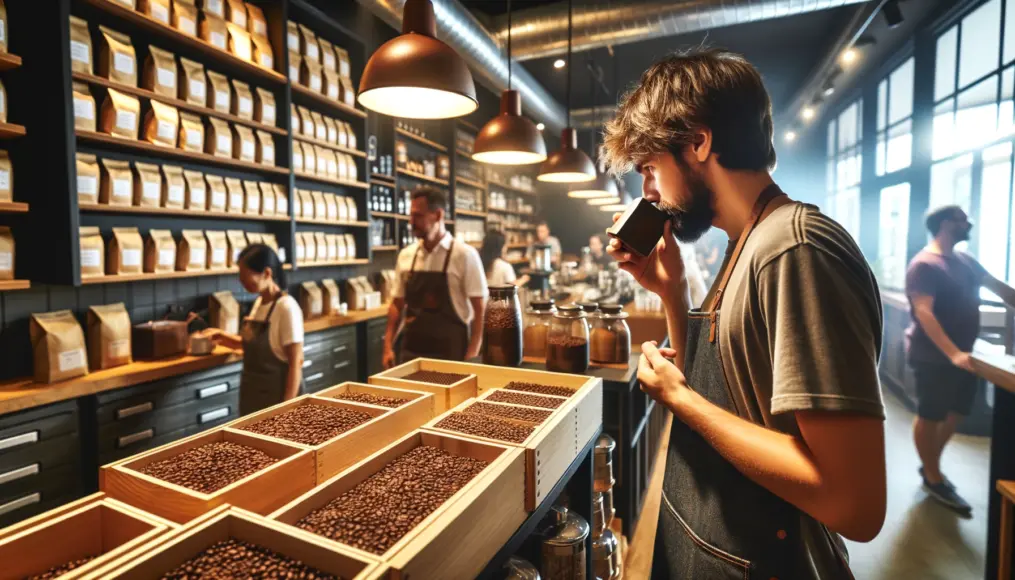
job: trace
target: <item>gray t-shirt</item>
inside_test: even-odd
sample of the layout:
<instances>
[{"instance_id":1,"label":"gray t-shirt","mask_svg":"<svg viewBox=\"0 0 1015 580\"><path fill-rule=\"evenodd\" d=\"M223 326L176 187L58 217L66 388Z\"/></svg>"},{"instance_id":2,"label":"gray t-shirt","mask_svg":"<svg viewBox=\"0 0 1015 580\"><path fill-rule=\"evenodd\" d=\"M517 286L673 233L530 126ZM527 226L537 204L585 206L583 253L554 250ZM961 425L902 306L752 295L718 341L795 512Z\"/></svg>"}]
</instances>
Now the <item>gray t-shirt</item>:
<instances>
[{"instance_id":1,"label":"gray t-shirt","mask_svg":"<svg viewBox=\"0 0 1015 580\"><path fill-rule=\"evenodd\" d=\"M844 228L813 206L792 202L775 209L757 225L747 240L727 286L719 314L719 342L724 371L740 417L787 434L801 435L793 411L815 410L858 413L884 418L884 410L877 369L882 337L882 307L876 280L855 242ZM816 579L839 567L822 528L811 518L805 518L805 531ZM723 270L735 243L735 239L729 246Z\"/></svg>"}]
</instances>

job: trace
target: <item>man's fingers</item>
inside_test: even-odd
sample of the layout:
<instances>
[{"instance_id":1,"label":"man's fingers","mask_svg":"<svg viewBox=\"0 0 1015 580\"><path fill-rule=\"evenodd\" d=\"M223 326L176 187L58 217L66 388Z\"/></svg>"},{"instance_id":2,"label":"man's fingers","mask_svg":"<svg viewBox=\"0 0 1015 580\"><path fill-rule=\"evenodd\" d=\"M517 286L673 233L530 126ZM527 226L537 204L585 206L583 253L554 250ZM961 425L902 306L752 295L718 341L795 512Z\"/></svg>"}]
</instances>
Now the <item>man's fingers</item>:
<instances>
[{"instance_id":1,"label":"man's fingers","mask_svg":"<svg viewBox=\"0 0 1015 580\"><path fill-rule=\"evenodd\" d=\"M622 212L615 212L612 217L612 221L614 222L618 221L621 216L623 215Z\"/></svg>"},{"instance_id":2,"label":"man's fingers","mask_svg":"<svg viewBox=\"0 0 1015 580\"><path fill-rule=\"evenodd\" d=\"M669 359L674 359L677 355L677 351L674 349L666 347L668 348L660 348L659 351L663 357Z\"/></svg>"},{"instance_id":3,"label":"man's fingers","mask_svg":"<svg viewBox=\"0 0 1015 580\"><path fill-rule=\"evenodd\" d=\"M660 351L660 350L652 341L647 341L642 344L642 350L643 354L642 357L646 359L650 366L653 368L661 364L665 364L668 362Z\"/></svg>"}]
</instances>

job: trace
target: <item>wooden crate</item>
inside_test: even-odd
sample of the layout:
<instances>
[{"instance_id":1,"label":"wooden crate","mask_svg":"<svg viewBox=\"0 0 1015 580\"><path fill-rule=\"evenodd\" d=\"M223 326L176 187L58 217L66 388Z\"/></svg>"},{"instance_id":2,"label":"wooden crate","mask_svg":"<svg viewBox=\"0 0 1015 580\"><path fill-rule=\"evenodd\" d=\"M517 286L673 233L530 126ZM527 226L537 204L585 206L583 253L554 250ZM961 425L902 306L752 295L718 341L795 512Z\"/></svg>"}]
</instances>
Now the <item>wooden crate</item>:
<instances>
[{"instance_id":1,"label":"wooden crate","mask_svg":"<svg viewBox=\"0 0 1015 580\"><path fill-rule=\"evenodd\" d=\"M369 377L369 384L403 389L429 392L435 395L435 413L442 413L466 400L477 395L477 378L471 370L464 370L460 368L449 370L445 365L454 363L434 359L418 358ZM427 370L465 374L470 376L450 385L442 385L403 379L407 375L420 370Z\"/></svg>"},{"instance_id":2,"label":"wooden crate","mask_svg":"<svg viewBox=\"0 0 1015 580\"><path fill-rule=\"evenodd\" d=\"M215 543L230 538L248 542L300 561L321 571L352 580L366 580L378 577L373 574L378 566L378 561L325 543L310 535L294 535L282 526L265 518L241 509L230 508L197 520L182 528L165 541L134 552L127 558L120 558L118 567L109 572L108 577L127 580L144 579L158 579Z\"/></svg>"},{"instance_id":3,"label":"wooden crate","mask_svg":"<svg viewBox=\"0 0 1015 580\"><path fill-rule=\"evenodd\" d=\"M158 520L150 519L114 500L90 497L87 502L74 502L77 506L44 520L24 523L34 523L28 527L19 526L19 530L0 539L0 579L4 580L27 577L80 558L95 556L92 560L60 577L67 580L84 578L124 554L166 533L170 528Z\"/></svg>"},{"instance_id":4,"label":"wooden crate","mask_svg":"<svg viewBox=\"0 0 1015 580\"><path fill-rule=\"evenodd\" d=\"M420 431L415 431L340 474L272 514L270 518L288 526L292 533L310 536L364 555L376 557L391 567L391 578L474 578L525 520L524 497L524 460L521 449L456 436ZM354 487L379 471L395 458L421 445L435 446L454 454L482 459L490 463L482 472L383 554L377 556L313 534L294 526L300 519Z\"/></svg>"},{"instance_id":5,"label":"wooden crate","mask_svg":"<svg viewBox=\"0 0 1015 580\"><path fill-rule=\"evenodd\" d=\"M227 430L234 430L256 437L285 443L308 450L315 456L315 483L322 483L346 468L424 424L434 417L434 395L417 391L415 399L397 408L368 405L316 395L307 397L301 397L244 417L227 425ZM309 404L336 407L367 413L372 419L325 442L317 445L308 445L242 430L268 418L291 410L295 407Z\"/></svg>"},{"instance_id":6,"label":"wooden crate","mask_svg":"<svg viewBox=\"0 0 1015 580\"><path fill-rule=\"evenodd\" d=\"M421 398L428 398L432 407L436 398L431 392L418 389L413 390L400 388L387 387L356 382L346 382L321 390L313 395L317 397L336 398L338 395L351 392L377 395L409 401L415 401Z\"/></svg>"},{"instance_id":7,"label":"wooden crate","mask_svg":"<svg viewBox=\"0 0 1015 580\"><path fill-rule=\"evenodd\" d=\"M315 485L315 459L313 453L299 446L226 429L217 429L199 434L102 467L100 471L100 488L110 496L145 511L178 523L185 523L222 504L229 504L263 514L272 511ZM262 470L232 483L212 493L202 493L143 474L139 470L150 463L178 455L190 449L218 441L228 441L259 449L281 460Z\"/></svg>"},{"instance_id":8,"label":"wooden crate","mask_svg":"<svg viewBox=\"0 0 1015 580\"><path fill-rule=\"evenodd\" d=\"M0 540L9 536L39 525L47 521L94 503L100 500L104 500L108 503L124 511L141 514L142 519L146 519L165 526L170 529L178 528L178 524L111 498L102 492L96 492L87 496L68 502L50 510L21 521L0 530Z\"/></svg>"}]
</instances>

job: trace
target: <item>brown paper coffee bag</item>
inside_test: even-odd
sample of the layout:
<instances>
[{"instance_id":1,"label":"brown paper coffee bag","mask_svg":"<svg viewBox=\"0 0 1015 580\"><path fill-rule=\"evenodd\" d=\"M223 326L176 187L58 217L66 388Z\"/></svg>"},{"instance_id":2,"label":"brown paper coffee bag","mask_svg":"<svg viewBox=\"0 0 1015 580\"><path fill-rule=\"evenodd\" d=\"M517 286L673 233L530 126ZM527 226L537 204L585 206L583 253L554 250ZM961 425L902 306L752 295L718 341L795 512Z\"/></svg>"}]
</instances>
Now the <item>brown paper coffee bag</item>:
<instances>
[{"instance_id":1,"label":"brown paper coffee bag","mask_svg":"<svg viewBox=\"0 0 1015 580\"><path fill-rule=\"evenodd\" d=\"M162 176L158 165L139 162L134 162L133 193L133 206L156 208L160 206L162 194Z\"/></svg>"},{"instance_id":2,"label":"brown paper coffee bag","mask_svg":"<svg viewBox=\"0 0 1015 580\"><path fill-rule=\"evenodd\" d=\"M108 253L106 261L106 274L111 275L141 274L143 269L143 242L137 227L114 227L112 230L113 234L108 245Z\"/></svg>"},{"instance_id":3,"label":"brown paper coffee bag","mask_svg":"<svg viewBox=\"0 0 1015 580\"><path fill-rule=\"evenodd\" d=\"M339 289L337 283L332 279L323 279L321 282L323 309L323 314L327 316L339 315L340 302Z\"/></svg>"},{"instance_id":4,"label":"brown paper coffee bag","mask_svg":"<svg viewBox=\"0 0 1015 580\"><path fill-rule=\"evenodd\" d=\"M289 212L289 199L285 187L280 184L273 184L273 189L275 190L276 202L276 214L286 216Z\"/></svg>"},{"instance_id":5,"label":"brown paper coffee bag","mask_svg":"<svg viewBox=\"0 0 1015 580\"><path fill-rule=\"evenodd\" d=\"M311 118L313 121L315 133L310 137L312 137L320 141L326 141L327 135L327 128L325 124L323 115L315 111L311 111Z\"/></svg>"},{"instance_id":6,"label":"brown paper coffee bag","mask_svg":"<svg viewBox=\"0 0 1015 580\"><path fill-rule=\"evenodd\" d=\"M316 175L324 177L328 176L328 168L326 150L320 146L314 145L311 147L313 148L316 166Z\"/></svg>"},{"instance_id":7,"label":"brown paper coffee bag","mask_svg":"<svg viewBox=\"0 0 1015 580\"><path fill-rule=\"evenodd\" d=\"M234 24L244 29L247 29L247 14L245 4L242 0L224 0L225 10L225 18L227 22Z\"/></svg>"},{"instance_id":8,"label":"brown paper coffee bag","mask_svg":"<svg viewBox=\"0 0 1015 580\"><path fill-rule=\"evenodd\" d=\"M259 87L255 89L254 96L255 100L254 119L262 123L269 125L274 126L276 121L276 103L273 93L264 89Z\"/></svg>"},{"instance_id":9,"label":"brown paper coffee bag","mask_svg":"<svg viewBox=\"0 0 1015 580\"><path fill-rule=\"evenodd\" d=\"M251 37L246 29L232 23L227 23L227 27L229 38L229 43L228 48L231 53L242 60L250 62L253 58L252 51Z\"/></svg>"},{"instance_id":10,"label":"brown paper coffee bag","mask_svg":"<svg viewBox=\"0 0 1015 580\"><path fill-rule=\"evenodd\" d=\"M344 234L344 238L346 251L346 259L352 260L357 258L357 254L356 243L353 234Z\"/></svg>"},{"instance_id":11,"label":"brown paper coffee bag","mask_svg":"<svg viewBox=\"0 0 1015 580\"><path fill-rule=\"evenodd\" d=\"M9 156L7 150L0 150L0 201L9 202L13 200L12 194L13 186L13 167Z\"/></svg>"},{"instance_id":12,"label":"brown paper coffee bag","mask_svg":"<svg viewBox=\"0 0 1015 580\"><path fill-rule=\"evenodd\" d=\"M348 221L348 207L346 204L346 198L343 196L336 196L336 220L343 222Z\"/></svg>"},{"instance_id":13,"label":"brown paper coffee bag","mask_svg":"<svg viewBox=\"0 0 1015 580\"><path fill-rule=\"evenodd\" d=\"M233 143L232 134L228 122L208 116L205 134L205 152L216 156L225 157L233 157Z\"/></svg>"},{"instance_id":14,"label":"brown paper coffee bag","mask_svg":"<svg viewBox=\"0 0 1015 580\"><path fill-rule=\"evenodd\" d=\"M199 116L184 112L179 112L179 122L180 126L178 139L179 147L184 150L194 152L203 152L205 140L204 127Z\"/></svg>"},{"instance_id":15,"label":"brown paper coffee bag","mask_svg":"<svg viewBox=\"0 0 1015 580\"><path fill-rule=\"evenodd\" d=\"M336 101L340 101L341 91L341 82L337 72L333 70L323 69L322 73L323 87L322 93L329 99Z\"/></svg>"},{"instance_id":16,"label":"brown paper coffee bag","mask_svg":"<svg viewBox=\"0 0 1015 580\"><path fill-rule=\"evenodd\" d=\"M298 141L294 140L292 142L292 163L293 169L297 174L305 171L304 157L302 144Z\"/></svg>"},{"instance_id":17,"label":"brown paper coffee bag","mask_svg":"<svg viewBox=\"0 0 1015 580\"><path fill-rule=\"evenodd\" d=\"M242 230L227 230L226 235L228 247L228 266L233 268L238 267L238 260L240 253L247 247L247 240Z\"/></svg>"},{"instance_id":18,"label":"brown paper coffee bag","mask_svg":"<svg viewBox=\"0 0 1015 580\"><path fill-rule=\"evenodd\" d=\"M272 184L265 182L261 182L259 185L261 201L260 202L260 214L266 216L274 216L276 213L276 195Z\"/></svg>"},{"instance_id":19,"label":"brown paper coffee bag","mask_svg":"<svg viewBox=\"0 0 1015 580\"><path fill-rule=\"evenodd\" d=\"M232 90L232 114L241 118L252 121L254 113L254 100L248 84L235 80L231 80Z\"/></svg>"},{"instance_id":20,"label":"brown paper coffee bag","mask_svg":"<svg viewBox=\"0 0 1015 580\"><path fill-rule=\"evenodd\" d=\"M220 50L225 51L229 51L229 42L226 21L213 15L205 13L203 16L200 27L200 37L211 45Z\"/></svg>"},{"instance_id":21,"label":"brown paper coffee bag","mask_svg":"<svg viewBox=\"0 0 1015 580\"><path fill-rule=\"evenodd\" d=\"M207 80L203 65L188 59L181 57L180 62L178 79L179 90L178 94L179 98L195 105L206 106L208 89L207 84Z\"/></svg>"},{"instance_id":22,"label":"brown paper coffee bag","mask_svg":"<svg viewBox=\"0 0 1015 580\"><path fill-rule=\"evenodd\" d=\"M168 26L171 26L171 17L170 0L138 0L138 11Z\"/></svg>"},{"instance_id":23,"label":"brown paper coffee bag","mask_svg":"<svg viewBox=\"0 0 1015 580\"><path fill-rule=\"evenodd\" d=\"M35 382L48 384L86 375L88 370L85 339L80 325L69 309L47 313L35 313L31 315L29 327L33 353L34 378Z\"/></svg>"},{"instance_id":24,"label":"brown paper coffee bag","mask_svg":"<svg viewBox=\"0 0 1015 580\"><path fill-rule=\"evenodd\" d=\"M127 35L112 30L104 26L99 26L101 45L98 72L99 76L106 78L112 81L134 87L138 84L135 52L130 39Z\"/></svg>"},{"instance_id":25,"label":"brown paper coffee bag","mask_svg":"<svg viewBox=\"0 0 1015 580\"><path fill-rule=\"evenodd\" d=\"M339 259L337 249L337 242L338 234L329 234L326 236L327 246L327 253L329 261L336 261Z\"/></svg>"},{"instance_id":26,"label":"brown paper coffee bag","mask_svg":"<svg viewBox=\"0 0 1015 580\"><path fill-rule=\"evenodd\" d=\"M300 33L298 24L290 20L291 21L287 21L287 32L286 49L290 52L300 53Z\"/></svg>"},{"instance_id":27,"label":"brown paper coffee bag","mask_svg":"<svg viewBox=\"0 0 1015 580\"><path fill-rule=\"evenodd\" d=\"M262 240L262 234L253 232L246 232L247 245L251 245L264 243Z\"/></svg>"},{"instance_id":28,"label":"brown paper coffee bag","mask_svg":"<svg viewBox=\"0 0 1015 580\"><path fill-rule=\"evenodd\" d=\"M323 313L323 297L321 291L316 282L310 281L306 281L301 284L300 300L300 306L303 311L305 320L308 320L320 317Z\"/></svg>"},{"instance_id":29,"label":"brown paper coffee bag","mask_svg":"<svg viewBox=\"0 0 1015 580\"><path fill-rule=\"evenodd\" d=\"M183 33L193 37L197 37L197 10L193 3L189 1L174 0L173 4L172 21L173 27Z\"/></svg>"},{"instance_id":30,"label":"brown paper coffee bag","mask_svg":"<svg viewBox=\"0 0 1015 580\"><path fill-rule=\"evenodd\" d=\"M207 190L203 172L187 170L183 172L186 184L185 201L185 208L189 210L200 211L204 211L207 206Z\"/></svg>"},{"instance_id":31,"label":"brown paper coffee bag","mask_svg":"<svg viewBox=\"0 0 1015 580\"><path fill-rule=\"evenodd\" d=\"M98 227L79 227L80 272L82 278L97 277L105 274L105 265L104 261L105 245Z\"/></svg>"},{"instance_id":32,"label":"brown paper coffee bag","mask_svg":"<svg viewBox=\"0 0 1015 580\"><path fill-rule=\"evenodd\" d=\"M14 280L15 253L15 244L13 236L9 227L4 226L0 226L0 280Z\"/></svg>"},{"instance_id":33,"label":"brown paper coffee bag","mask_svg":"<svg viewBox=\"0 0 1015 580\"><path fill-rule=\"evenodd\" d=\"M303 232L304 244L306 251L306 262L310 263L318 261L320 257L318 256L316 238L313 232Z\"/></svg>"},{"instance_id":34,"label":"brown paper coffee bag","mask_svg":"<svg viewBox=\"0 0 1015 580\"><path fill-rule=\"evenodd\" d=\"M275 166L275 155L274 142L271 134L267 132L259 130L255 132L256 136L256 161L261 164L271 166Z\"/></svg>"},{"instance_id":35,"label":"brown paper coffee bag","mask_svg":"<svg viewBox=\"0 0 1015 580\"><path fill-rule=\"evenodd\" d=\"M306 262L306 250L305 241L302 232L297 232L295 236L295 252L296 254L295 259L297 266Z\"/></svg>"},{"instance_id":36,"label":"brown paper coffee bag","mask_svg":"<svg viewBox=\"0 0 1015 580\"><path fill-rule=\"evenodd\" d=\"M98 371L132 363L131 346L131 324L129 316L123 303L116 304L90 306L87 315L87 346L89 367L91 371Z\"/></svg>"},{"instance_id":37,"label":"brown paper coffee bag","mask_svg":"<svg viewBox=\"0 0 1015 580\"><path fill-rule=\"evenodd\" d=\"M324 121L326 132L326 141L333 145L338 145L338 123L335 119L328 117L324 117Z\"/></svg>"},{"instance_id":38,"label":"brown paper coffee bag","mask_svg":"<svg viewBox=\"0 0 1015 580\"><path fill-rule=\"evenodd\" d=\"M297 52L289 51L288 56L289 65L288 74L289 81L293 84L298 84L300 81L300 74L302 62L304 57Z\"/></svg>"},{"instance_id":39,"label":"brown paper coffee bag","mask_svg":"<svg viewBox=\"0 0 1015 580\"><path fill-rule=\"evenodd\" d=\"M323 87L321 68L320 64L311 60L308 58L304 58L301 71L301 84L305 86L315 93L322 93Z\"/></svg>"},{"instance_id":40,"label":"brown paper coffee bag","mask_svg":"<svg viewBox=\"0 0 1015 580\"><path fill-rule=\"evenodd\" d=\"M351 149L358 149L357 143L357 139L356 134L352 127L349 123L343 123L346 130L347 138L347 147Z\"/></svg>"},{"instance_id":41,"label":"brown paper coffee bag","mask_svg":"<svg viewBox=\"0 0 1015 580\"><path fill-rule=\"evenodd\" d=\"M338 62L338 68L339 76L345 79L351 79L351 70L349 56L348 52L342 47L335 46L336 59Z\"/></svg>"},{"instance_id":42,"label":"brown paper coffee bag","mask_svg":"<svg viewBox=\"0 0 1015 580\"><path fill-rule=\"evenodd\" d=\"M326 192L323 193L325 204L325 216L328 221L337 221L338 217L337 210L337 198L335 194Z\"/></svg>"},{"instance_id":43,"label":"brown paper coffee bag","mask_svg":"<svg viewBox=\"0 0 1015 580\"><path fill-rule=\"evenodd\" d=\"M209 211L218 212L226 212L228 205L228 189L222 176L207 174L206 181L208 185L208 203L207 207Z\"/></svg>"},{"instance_id":44,"label":"brown paper coffee bag","mask_svg":"<svg viewBox=\"0 0 1015 580\"><path fill-rule=\"evenodd\" d=\"M316 133L312 114L310 110L305 107L299 106L297 110L299 114L301 132L305 137L314 138Z\"/></svg>"},{"instance_id":45,"label":"brown paper coffee bag","mask_svg":"<svg viewBox=\"0 0 1015 580\"><path fill-rule=\"evenodd\" d=\"M231 291L220 291L214 293L209 296L209 323L212 327L221 329L228 333L235 334L239 334L240 307Z\"/></svg>"},{"instance_id":46,"label":"brown paper coffee bag","mask_svg":"<svg viewBox=\"0 0 1015 580\"><path fill-rule=\"evenodd\" d=\"M306 217L303 212L303 189L297 189L294 191L293 204L293 214L295 218L302 218Z\"/></svg>"},{"instance_id":47,"label":"brown paper coffee bag","mask_svg":"<svg viewBox=\"0 0 1015 580\"><path fill-rule=\"evenodd\" d=\"M274 70L274 54L270 42L266 36L251 34L250 39L253 51L252 56L254 62L262 67L270 70ZM252 5L248 5L249 8L257 8Z\"/></svg>"},{"instance_id":48,"label":"brown paper coffee bag","mask_svg":"<svg viewBox=\"0 0 1015 580\"><path fill-rule=\"evenodd\" d=\"M261 8L251 3L245 3L248 18L247 27L252 36L267 37L267 24L265 16Z\"/></svg>"},{"instance_id":49,"label":"brown paper coffee bag","mask_svg":"<svg viewBox=\"0 0 1015 580\"><path fill-rule=\"evenodd\" d=\"M145 243L144 271L148 273L161 273L175 271L177 246L170 230L149 230L149 236Z\"/></svg>"},{"instance_id":50,"label":"brown paper coffee bag","mask_svg":"<svg viewBox=\"0 0 1015 580\"><path fill-rule=\"evenodd\" d=\"M318 43L320 48L322 69L328 71L335 71L337 74L337 62L335 56L333 44L324 38L318 37Z\"/></svg>"},{"instance_id":51,"label":"brown paper coffee bag","mask_svg":"<svg viewBox=\"0 0 1015 580\"><path fill-rule=\"evenodd\" d=\"M343 235L336 235L335 241L336 245L336 252L337 260L342 261L346 260L348 257L346 250L345 244L345 240Z\"/></svg>"},{"instance_id":52,"label":"brown paper coffee bag","mask_svg":"<svg viewBox=\"0 0 1015 580\"><path fill-rule=\"evenodd\" d=\"M129 162L109 159L102 159L100 163L101 167L101 176L99 196L99 202L108 205L128 206L132 204L134 188L131 168Z\"/></svg>"},{"instance_id":53,"label":"brown paper coffee bag","mask_svg":"<svg viewBox=\"0 0 1015 580\"><path fill-rule=\"evenodd\" d=\"M185 202L185 194L186 184L182 167L175 166L163 165L162 169L164 176L163 188L161 194L161 201L163 207L171 209L183 209Z\"/></svg>"},{"instance_id":54,"label":"brown paper coffee bag","mask_svg":"<svg viewBox=\"0 0 1015 580\"><path fill-rule=\"evenodd\" d=\"M234 178L226 178L225 182L228 195L228 204L226 210L230 213L243 213L245 198L245 194L241 180Z\"/></svg>"},{"instance_id":55,"label":"brown paper coffee bag","mask_svg":"<svg viewBox=\"0 0 1015 580\"><path fill-rule=\"evenodd\" d=\"M236 124L232 126L234 131L233 140L233 150L236 158L242 161L253 163L257 160L257 145L253 130L243 125Z\"/></svg>"},{"instance_id":56,"label":"brown paper coffee bag","mask_svg":"<svg viewBox=\"0 0 1015 580\"><path fill-rule=\"evenodd\" d=\"M208 246L208 270L221 270L227 268L228 258L229 260L228 249L228 244L225 232L221 231L205 231L205 234Z\"/></svg>"},{"instance_id":57,"label":"brown paper coffee bag","mask_svg":"<svg viewBox=\"0 0 1015 580\"><path fill-rule=\"evenodd\" d=\"M75 124L75 129L79 130L96 131L96 106L95 101L88 87L85 83L77 82L73 82L72 86L73 92L73 105Z\"/></svg>"},{"instance_id":58,"label":"brown paper coffee bag","mask_svg":"<svg viewBox=\"0 0 1015 580\"><path fill-rule=\"evenodd\" d=\"M202 230L183 230L181 238L177 247L176 264L177 271L204 271L207 267L207 242Z\"/></svg>"},{"instance_id":59,"label":"brown paper coffee bag","mask_svg":"<svg viewBox=\"0 0 1015 580\"><path fill-rule=\"evenodd\" d=\"M150 103L150 108L145 116L143 136L143 140L159 145L175 148L177 143L180 121L178 112L176 108L152 99Z\"/></svg>"},{"instance_id":60,"label":"brown paper coffee bag","mask_svg":"<svg viewBox=\"0 0 1015 580\"><path fill-rule=\"evenodd\" d=\"M267 245L273 249L277 254L279 251L279 246L276 238L274 234L270 233L265 233L261 235L260 243ZM282 258L282 256L279 257Z\"/></svg>"},{"instance_id":61,"label":"brown paper coffee bag","mask_svg":"<svg viewBox=\"0 0 1015 580\"><path fill-rule=\"evenodd\" d=\"M77 72L87 74L93 74L92 44L87 22L80 18L70 15L70 44L71 66L72 72Z\"/></svg>"},{"instance_id":62,"label":"brown paper coffee bag","mask_svg":"<svg viewBox=\"0 0 1015 580\"><path fill-rule=\"evenodd\" d=\"M351 79L340 76L339 80L341 88L341 94L340 101L350 107L355 107L356 95Z\"/></svg>"},{"instance_id":63,"label":"brown paper coffee bag","mask_svg":"<svg viewBox=\"0 0 1015 580\"><path fill-rule=\"evenodd\" d=\"M318 262L329 262L328 250L328 246L326 234L322 232L316 232L312 234L314 236Z\"/></svg>"},{"instance_id":64,"label":"brown paper coffee bag","mask_svg":"<svg viewBox=\"0 0 1015 580\"><path fill-rule=\"evenodd\" d=\"M311 198L313 205L313 218L319 220L327 220L327 207L323 193L320 191L313 191L311 194Z\"/></svg>"},{"instance_id":65,"label":"brown paper coffee bag","mask_svg":"<svg viewBox=\"0 0 1015 580\"><path fill-rule=\"evenodd\" d=\"M339 168L338 160L343 156L331 150L322 148L322 153L325 158L325 163L327 171L327 176L332 179L338 179L342 178Z\"/></svg>"},{"instance_id":66,"label":"brown paper coffee bag","mask_svg":"<svg viewBox=\"0 0 1015 580\"><path fill-rule=\"evenodd\" d=\"M98 203L99 195L99 172L98 161L94 155L77 153L76 158L76 186L79 204L94 204Z\"/></svg>"},{"instance_id":67,"label":"brown paper coffee bag","mask_svg":"<svg viewBox=\"0 0 1015 580\"><path fill-rule=\"evenodd\" d=\"M102 105L101 116L101 132L128 139L137 139L140 111L140 104L138 99L110 88L107 97Z\"/></svg>"},{"instance_id":68,"label":"brown paper coffee bag","mask_svg":"<svg viewBox=\"0 0 1015 580\"><path fill-rule=\"evenodd\" d=\"M205 13L209 13L220 18L225 18L225 7L224 0L202 0L202 8Z\"/></svg>"},{"instance_id":69,"label":"brown paper coffee bag","mask_svg":"<svg viewBox=\"0 0 1015 580\"><path fill-rule=\"evenodd\" d=\"M150 45L148 55L145 61L142 77L142 87L163 96L174 99L178 94L177 83L177 66L175 56L170 52Z\"/></svg>"},{"instance_id":70,"label":"brown paper coffee bag","mask_svg":"<svg viewBox=\"0 0 1015 580\"><path fill-rule=\"evenodd\" d=\"M207 76L209 84L209 89L207 106L217 111L224 113L230 113L231 109L231 90L228 79L222 74L212 71L207 71Z\"/></svg>"},{"instance_id":71,"label":"brown paper coffee bag","mask_svg":"<svg viewBox=\"0 0 1015 580\"><path fill-rule=\"evenodd\" d=\"M244 198L243 213L255 215L260 214L260 200L261 196L260 192L260 188L257 182L248 180L243 182L244 192Z\"/></svg>"},{"instance_id":72,"label":"brown paper coffee bag","mask_svg":"<svg viewBox=\"0 0 1015 580\"><path fill-rule=\"evenodd\" d=\"M317 37L311 29L301 24L299 25L300 41L300 52L309 60L316 64L320 64L320 54L319 45L317 41Z\"/></svg>"},{"instance_id":73,"label":"brown paper coffee bag","mask_svg":"<svg viewBox=\"0 0 1015 580\"><path fill-rule=\"evenodd\" d=\"M302 146L304 170L307 174L316 175L317 171L316 157L316 153L312 144L303 144Z\"/></svg>"}]
</instances>

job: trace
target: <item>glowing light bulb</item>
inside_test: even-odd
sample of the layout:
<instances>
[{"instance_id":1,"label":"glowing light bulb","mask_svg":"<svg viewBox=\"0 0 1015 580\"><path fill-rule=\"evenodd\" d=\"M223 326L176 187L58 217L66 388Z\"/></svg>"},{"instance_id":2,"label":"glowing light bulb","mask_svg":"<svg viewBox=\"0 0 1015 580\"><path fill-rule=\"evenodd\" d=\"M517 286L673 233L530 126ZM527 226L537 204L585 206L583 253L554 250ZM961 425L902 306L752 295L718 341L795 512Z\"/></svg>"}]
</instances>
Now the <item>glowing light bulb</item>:
<instances>
[{"instance_id":1,"label":"glowing light bulb","mask_svg":"<svg viewBox=\"0 0 1015 580\"><path fill-rule=\"evenodd\" d=\"M553 65L555 69L560 69L565 67L566 63L564 59L556 59Z\"/></svg>"}]
</instances>

